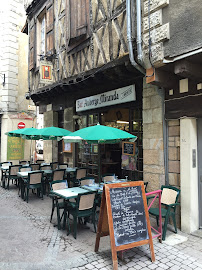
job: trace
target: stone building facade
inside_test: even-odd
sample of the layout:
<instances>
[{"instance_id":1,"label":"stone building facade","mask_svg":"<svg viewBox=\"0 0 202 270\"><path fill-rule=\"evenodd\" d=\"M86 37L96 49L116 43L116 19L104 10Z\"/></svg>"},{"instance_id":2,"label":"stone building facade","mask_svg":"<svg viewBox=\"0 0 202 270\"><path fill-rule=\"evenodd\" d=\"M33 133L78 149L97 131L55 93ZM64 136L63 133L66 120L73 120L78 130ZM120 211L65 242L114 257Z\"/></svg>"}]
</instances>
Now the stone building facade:
<instances>
[{"instance_id":1,"label":"stone building facade","mask_svg":"<svg viewBox=\"0 0 202 270\"><path fill-rule=\"evenodd\" d=\"M28 39L27 35L21 32L26 20L26 16L23 1L6 1L0 8L1 20L0 27L1 38L0 43L0 81L0 114L1 136L1 162L7 161L9 157L8 153L11 145L14 141L10 141L5 133L6 132L17 129L19 122L23 122L26 127L32 127L35 117L35 107L32 101L25 98L26 93L28 93ZM24 151L21 155L21 159L30 159L30 151ZM18 163L18 157L10 156L12 163ZM26 141L23 149L29 149L30 142ZM27 105L33 105L29 107L29 109Z\"/></svg>"}]
</instances>

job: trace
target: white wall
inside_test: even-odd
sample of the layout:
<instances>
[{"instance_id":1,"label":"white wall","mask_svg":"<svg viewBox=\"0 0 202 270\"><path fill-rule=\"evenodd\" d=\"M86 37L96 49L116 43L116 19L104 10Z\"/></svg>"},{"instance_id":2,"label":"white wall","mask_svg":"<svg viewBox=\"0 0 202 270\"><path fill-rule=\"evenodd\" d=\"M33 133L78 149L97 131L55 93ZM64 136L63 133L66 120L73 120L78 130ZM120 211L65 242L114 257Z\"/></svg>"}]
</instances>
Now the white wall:
<instances>
[{"instance_id":1,"label":"white wall","mask_svg":"<svg viewBox=\"0 0 202 270\"><path fill-rule=\"evenodd\" d=\"M196 158L196 166L197 167L193 168L192 159L192 150L196 148L196 156L197 154L197 128L196 119L185 118L180 120L180 165L181 187L181 230L187 233L190 233L198 229L199 225L199 221L198 210L199 207L198 202L198 172L197 155Z\"/></svg>"}]
</instances>

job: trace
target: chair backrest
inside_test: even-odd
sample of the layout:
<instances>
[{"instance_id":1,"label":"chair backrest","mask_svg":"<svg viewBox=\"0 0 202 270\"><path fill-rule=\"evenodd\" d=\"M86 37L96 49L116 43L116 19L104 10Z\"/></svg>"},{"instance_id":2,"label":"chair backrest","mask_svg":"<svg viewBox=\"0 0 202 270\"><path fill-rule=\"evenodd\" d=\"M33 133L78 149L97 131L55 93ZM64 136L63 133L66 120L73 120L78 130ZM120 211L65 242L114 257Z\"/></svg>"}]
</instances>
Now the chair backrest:
<instances>
[{"instance_id":1,"label":"chair backrest","mask_svg":"<svg viewBox=\"0 0 202 270\"><path fill-rule=\"evenodd\" d=\"M52 181L50 184L51 190L54 191L62 189L67 189L68 187L67 181L65 180L59 180L55 181Z\"/></svg>"},{"instance_id":2,"label":"chair backrest","mask_svg":"<svg viewBox=\"0 0 202 270\"><path fill-rule=\"evenodd\" d=\"M17 176L17 172L19 172L19 170L21 167L21 165L11 165L9 168L9 175L12 176Z\"/></svg>"},{"instance_id":3,"label":"chair backrest","mask_svg":"<svg viewBox=\"0 0 202 270\"><path fill-rule=\"evenodd\" d=\"M52 162L51 164L52 170L56 170L58 167L58 162Z\"/></svg>"},{"instance_id":4,"label":"chair backrest","mask_svg":"<svg viewBox=\"0 0 202 270\"><path fill-rule=\"evenodd\" d=\"M113 174L106 174L102 176L102 181L105 182L112 181L116 179L115 174L111 173Z\"/></svg>"},{"instance_id":5,"label":"chair backrest","mask_svg":"<svg viewBox=\"0 0 202 270\"><path fill-rule=\"evenodd\" d=\"M64 178L65 173L65 169L56 169L58 170L54 170L53 173L53 181L59 180L63 180Z\"/></svg>"},{"instance_id":6,"label":"chair backrest","mask_svg":"<svg viewBox=\"0 0 202 270\"><path fill-rule=\"evenodd\" d=\"M43 160L36 160L36 163L39 164L46 162Z\"/></svg>"},{"instance_id":7,"label":"chair backrest","mask_svg":"<svg viewBox=\"0 0 202 270\"><path fill-rule=\"evenodd\" d=\"M40 168L40 170L52 170L51 165L41 165Z\"/></svg>"},{"instance_id":8,"label":"chair backrest","mask_svg":"<svg viewBox=\"0 0 202 270\"><path fill-rule=\"evenodd\" d=\"M22 160L20 161L19 162L20 165L25 165L31 163L28 161Z\"/></svg>"},{"instance_id":9,"label":"chair backrest","mask_svg":"<svg viewBox=\"0 0 202 270\"><path fill-rule=\"evenodd\" d=\"M79 205L78 210L80 211L92 209L94 207L95 193L86 193L88 194L83 194L81 195L80 193L79 198Z\"/></svg>"},{"instance_id":10,"label":"chair backrest","mask_svg":"<svg viewBox=\"0 0 202 270\"><path fill-rule=\"evenodd\" d=\"M66 163L62 163L64 164L58 164L58 169L65 169L66 170L68 166L68 164Z\"/></svg>"},{"instance_id":11,"label":"chair backrest","mask_svg":"<svg viewBox=\"0 0 202 270\"><path fill-rule=\"evenodd\" d=\"M41 169L40 168L40 164L38 164L34 163L36 164L31 164L30 166L33 172L34 171Z\"/></svg>"},{"instance_id":12,"label":"chair backrest","mask_svg":"<svg viewBox=\"0 0 202 270\"><path fill-rule=\"evenodd\" d=\"M86 177L87 171L87 169L85 168L80 168L76 170L76 179L79 180L82 178Z\"/></svg>"},{"instance_id":13,"label":"chair backrest","mask_svg":"<svg viewBox=\"0 0 202 270\"><path fill-rule=\"evenodd\" d=\"M30 185L39 184L41 184L43 175L43 172L39 172L41 171L37 172L30 172L28 175L28 181Z\"/></svg>"},{"instance_id":14,"label":"chair backrest","mask_svg":"<svg viewBox=\"0 0 202 270\"><path fill-rule=\"evenodd\" d=\"M22 167L18 170L21 172L32 171L32 168L30 167Z\"/></svg>"},{"instance_id":15,"label":"chair backrest","mask_svg":"<svg viewBox=\"0 0 202 270\"><path fill-rule=\"evenodd\" d=\"M178 188L171 186L162 186L161 189L162 189L161 202L162 204L167 205L173 204L177 202L179 197L180 191Z\"/></svg>"},{"instance_id":16,"label":"chair backrest","mask_svg":"<svg viewBox=\"0 0 202 270\"><path fill-rule=\"evenodd\" d=\"M79 179L80 183L81 186L86 185L94 184L95 183L95 179L92 177L83 177L85 178L81 178L80 181Z\"/></svg>"},{"instance_id":17,"label":"chair backrest","mask_svg":"<svg viewBox=\"0 0 202 270\"><path fill-rule=\"evenodd\" d=\"M4 165L5 166L9 165L8 166L12 165L12 162L6 161L7 162L2 162L1 161L0 166Z\"/></svg>"}]
</instances>

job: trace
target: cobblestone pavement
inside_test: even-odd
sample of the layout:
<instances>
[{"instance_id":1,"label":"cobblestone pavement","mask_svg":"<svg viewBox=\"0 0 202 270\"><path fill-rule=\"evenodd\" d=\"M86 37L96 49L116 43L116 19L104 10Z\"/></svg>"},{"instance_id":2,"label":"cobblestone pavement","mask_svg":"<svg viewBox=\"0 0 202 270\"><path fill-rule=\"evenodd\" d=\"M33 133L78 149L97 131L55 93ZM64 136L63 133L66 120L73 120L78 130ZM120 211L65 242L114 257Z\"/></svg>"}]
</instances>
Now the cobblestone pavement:
<instances>
[{"instance_id":1,"label":"cobblestone pavement","mask_svg":"<svg viewBox=\"0 0 202 270\"><path fill-rule=\"evenodd\" d=\"M80 224L76 241L71 234L67 236L64 230L59 231L49 220L51 209L51 199L45 195L44 200L39 199L33 194L30 195L30 200L28 204L18 197L16 187L11 186L9 191L0 187L0 237L1 241L0 248L0 270L45 270L70 269L74 270L81 269L112 269L112 263L109 236L101 238L99 252L95 254L94 249L96 235L93 231L93 227L86 228ZM153 264L150 259L150 253L149 246L147 245L132 249L124 252L124 261L119 260L119 269L140 269L144 270L149 269L171 269L175 270L180 269L189 269L202 270L202 237L191 235L187 235L180 232L176 235L170 231L166 241L161 244L154 238L154 248L156 260ZM56 222L56 216L54 216L53 223Z\"/></svg>"}]
</instances>

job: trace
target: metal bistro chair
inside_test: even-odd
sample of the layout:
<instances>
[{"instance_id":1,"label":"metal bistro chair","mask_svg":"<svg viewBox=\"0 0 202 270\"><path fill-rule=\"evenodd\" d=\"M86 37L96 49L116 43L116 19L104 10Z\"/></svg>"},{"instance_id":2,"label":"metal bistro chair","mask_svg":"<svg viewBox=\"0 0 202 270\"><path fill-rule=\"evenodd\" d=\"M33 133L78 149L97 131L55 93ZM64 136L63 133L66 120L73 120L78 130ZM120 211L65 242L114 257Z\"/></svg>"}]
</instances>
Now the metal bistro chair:
<instances>
[{"instance_id":1,"label":"metal bistro chair","mask_svg":"<svg viewBox=\"0 0 202 270\"><path fill-rule=\"evenodd\" d=\"M40 164L34 163L35 164L30 164L31 170L33 171L40 170Z\"/></svg>"},{"instance_id":2,"label":"metal bistro chair","mask_svg":"<svg viewBox=\"0 0 202 270\"><path fill-rule=\"evenodd\" d=\"M19 172L19 170L21 167L21 165L13 165L9 166L9 172L7 176L6 175L7 185L7 189L9 189L9 184L11 179L12 183L13 183L14 180L16 183L16 185L18 185L18 181L19 177L17 176L17 172Z\"/></svg>"},{"instance_id":3,"label":"metal bistro chair","mask_svg":"<svg viewBox=\"0 0 202 270\"><path fill-rule=\"evenodd\" d=\"M78 168L76 169L75 178L74 176L71 180L70 178L70 182L74 183L73 184L73 186L79 186L80 180L81 179L87 176L87 168Z\"/></svg>"},{"instance_id":4,"label":"metal bistro chair","mask_svg":"<svg viewBox=\"0 0 202 270\"><path fill-rule=\"evenodd\" d=\"M38 164L41 164L45 162L44 160L36 160L37 165Z\"/></svg>"},{"instance_id":5,"label":"metal bistro chair","mask_svg":"<svg viewBox=\"0 0 202 270\"><path fill-rule=\"evenodd\" d=\"M6 170L2 170L1 168L1 185L4 189L5 187L6 176L8 175L8 171ZM12 162L6 161L7 162L2 162L0 163L0 167L4 166L8 166L8 167L12 165Z\"/></svg>"},{"instance_id":6,"label":"metal bistro chair","mask_svg":"<svg viewBox=\"0 0 202 270\"><path fill-rule=\"evenodd\" d=\"M24 197L24 183L23 179L19 178L18 177L19 181L19 189L18 193L19 195L21 191L21 197ZM20 167L19 170L19 172L25 172L32 171L32 168L30 167Z\"/></svg>"},{"instance_id":7,"label":"metal bistro chair","mask_svg":"<svg viewBox=\"0 0 202 270\"><path fill-rule=\"evenodd\" d=\"M19 163L19 165L25 165L30 164L30 161L20 160Z\"/></svg>"},{"instance_id":8,"label":"metal bistro chair","mask_svg":"<svg viewBox=\"0 0 202 270\"><path fill-rule=\"evenodd\" d=\"M58 164L60 163L56 162L54 162L50 163L50 164L52 168L52 170L54 170L58 169Z\"/></svg>"},{"instance_id":9,"label":"metal bistro chair","mask_svg":"<svg viewBox=\"0 0 202 270\"><path fill-rule=\"evenodd\" d=\"M115 173L109 173L102 175L102 180L104 183L109 182L110 182L116 179Z\"/></svg>"},{"instance_id":10,"label":"metal bistro chair","mask_svg":"<svg viewBox=\"0 0 202 270\"><path fill-rule=\"evenodd\" d=\"M88 192L90 193L79 194L77 198L75 203L71 202L72 203L68 202L67 210L68 212L68 218L70 214L73 216L73 224L74 230L73 235L76 240L77 234L77 219L79 218L83 218L92 217L92 221L94 226L95 233L96 232L95 215L95 192ZM69 225L69 221L67 220L68 225Z\"/></svg>"},{"instance_id":11,"label":"metal bistro chair","mask_svg":"<svg viewBox=\"0 0 202 270\"><path fill-rule=\"evenodd\" d=\"M162 240L165 240L166 235L167 225L169 221L169 217L171 217L172 218L175 229L175 233L177 233L176 219L175 218L176 206L179 205L178 201L180 193L180 190L177 188L176 187L163 185L161 188L162 192L161 199L161 205L163 206L161 209L161 217L165 219L163 229ZM157 225L158 227L159 215L159 208L150 208L148 213L156 217Z\"/></svg>"},{"instance_id":12,"label":"metal bistro chair","mask_svg":"<svg viewBox=\"0 0 202 270\"><path fill-rule=\"evenodd\" d=\"M64 211L65 205L64 200L60 201L59 201L61 198L50 193L49 195L52 199L52 209L51 213L50 222L52 222L52 219L55 207L57 210L57 224L59 230L61 227L60 223L61 221L60 213L60 209L63 209ZM68 187L67 181L65 180L56 180L51 182L50 183L50 190L53 191L64 189L67 189Z\"/></svg>"},{"instance_id":13,"label":"metal bistro chair","mask_svg":"<svg viewBox=\"0 0 202 270\"><path fill-rule=\"evenodd\" d=\"M88 185L93 184L95 183L95 179L92 177L86 177L82 178L78 181L80 182L80 186Z\"/></svg>"},{"instance_id":14,"label":"metal bistro chair","mask_svg":"<svg viewBox=\"0 0 202 270\"><path fill-rule=\"evenodd\" d=\"M42 181L43 177L43 172L41 171L33 171L28 174L28 178L26 182L25 183L25 199L27 202L28 203L29 194L29 190L32 189L37 189L37 194L39 197L41 193L41 197L43 200L43 185Z\"/></svg>"},{"instance_id":15,"label":"metal bistro chair","mask_svg":"<svg viewBox=\"0 0 202 270\"><path fill-rule=\"evenodd\" d=\"M68 167L68 163L60 163L62 164L58 164L58 169L65 169L65 171Z\"/></svg>"},{"instance_id":16,"label":"metal bistro chair","mask_svg":"<svg viewBox=\"0 0 202 270\"><path fill-rule=\"evenodd\" d=\"M46 193L46 186L49 192L49 182L53 181L52 180L52 169L51 165L40 165L40 170L43 171L50 171L50 173L44 172L43 177L44 193L45 195Z\"/></svg>"}]
</instances>

